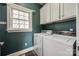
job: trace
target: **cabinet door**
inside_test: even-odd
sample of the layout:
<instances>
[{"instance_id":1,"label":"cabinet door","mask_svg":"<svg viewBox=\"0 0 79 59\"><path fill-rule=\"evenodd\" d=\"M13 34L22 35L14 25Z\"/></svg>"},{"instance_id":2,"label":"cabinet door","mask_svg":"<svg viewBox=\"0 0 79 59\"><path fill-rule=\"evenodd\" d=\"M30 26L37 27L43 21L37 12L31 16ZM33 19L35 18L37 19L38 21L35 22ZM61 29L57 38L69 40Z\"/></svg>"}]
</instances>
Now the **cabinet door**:
<instances>
[{"instance_id":1,"label":"cabinet door","mask_svg":"<svg viewBox=\"0 0 79 59\"><path fill-rule=\"evenodd\" d=\"M51 6L51 21L55 21L59 20L60 15L59 14L60 8L60 4L58 3L52 3Z\"/></svg>"},{"instance_id":2,"label":"cabinet door","mask_svg":"<svg viewBox=\"0 0 79 59\"><path fill-rule=\"evenodd\" d=\"M43 24L51 22L50 21L50 14L51 16L50 11L50 4L45 4L40 10L40 24Z\"/></svg>"},{"instance_id":3,"label":"cabinet door","mask_svg":"<svg viewBox=\"0 0 79 59\"><path fill-rule=\"evenodd\" d=\"M40 10L40 24L44 24L44 8L43 6Z\"/></svg>"},{"instance_id":4,"label":"cabinet door","mask_svg":"<svg viewBox=\"0 0 79 59\"><path fill-rule=\"evenodd\" d=\"M76 4L74 3L64 3L64 16L62 17L66 18L70 18L76 16Z\"/></svg>"}]
</instances>

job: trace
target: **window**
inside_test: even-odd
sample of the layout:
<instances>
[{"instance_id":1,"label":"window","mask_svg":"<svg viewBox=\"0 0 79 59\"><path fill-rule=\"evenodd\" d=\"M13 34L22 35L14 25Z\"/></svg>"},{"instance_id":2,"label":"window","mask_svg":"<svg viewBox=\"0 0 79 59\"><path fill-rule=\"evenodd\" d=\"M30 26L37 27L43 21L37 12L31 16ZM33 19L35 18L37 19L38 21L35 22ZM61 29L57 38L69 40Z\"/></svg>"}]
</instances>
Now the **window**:
<instances>
[{"instance_id":1,"label":"window","mask_svg":"<svg viewBox=\"0 0 79 59\"><path fill-rule=\"evenodd\" d=\"M15 4L8 4L7 9L8 10L7 13L7 31L10 32L23 32L32 31L32 10L25 8L21 6L19 6Z\"/></svg>"},{"instance_id":2,"label":"window","mask_svg":"<svg viewBox=\"0 0 79 59\"><path fill-rule=\"evenodd\" d=\"M28 12L24 12L16 10L17 9L12 9L12 27L16 29L19 29L17 28L22 29L29 29L29 25L30 17L29 19L30 16Z\"/></svg>"}]
</instances>

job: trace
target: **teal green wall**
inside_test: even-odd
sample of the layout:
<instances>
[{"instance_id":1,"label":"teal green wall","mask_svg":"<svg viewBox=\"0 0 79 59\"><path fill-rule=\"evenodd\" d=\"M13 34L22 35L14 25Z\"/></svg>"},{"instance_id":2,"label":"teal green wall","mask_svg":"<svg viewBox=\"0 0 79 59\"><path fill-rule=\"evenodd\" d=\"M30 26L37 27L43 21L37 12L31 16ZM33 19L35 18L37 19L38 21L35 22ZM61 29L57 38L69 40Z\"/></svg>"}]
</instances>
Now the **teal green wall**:
<instances>
[{"instance_id":1,"label":"teal green wall","mask_svg":"<svg viewBox=\"0 0 79 59\"><path fill-rule=\"evenodd\" d=\"M6 13L7 15L6 4L2 3L4 4L0 3L0 21L7 21L4 19L7 19L7 16Z\"/></svg>"},{"instance_id":2,"label":"teal green wall","mask_svg":"<svg viewBox=\"0 0 79 59\"><path fill-rule=\"evenodd\" d=\"M49 30L62 31L62 30L65 31L69 31L70 28L73 28L75 33L76 29L76 18L70 18L73 19L69 21L57 22L48 24L42 25L42 29L44 30L48 29L46 30L50 29Z\"/></svg>"},{"instance_id":3,"label":"teal green wall","mask_svg":"<svg viewBox=\"0 0 79 59\"><path fill-rule=\"evenodd\" d=\"M39 4L36 4L36 3L33 4L33 3L29 3L29 4L28 3L21 3L21 4L19 4L17 3L19 5L23 6L23 7L26 7L30 9L35 10L35 12L33 12L33 16L32 16L32 24L33 26L32 27L33 27L33 31L32 32L14 32L14 33L9 33L6 31L6 25L2 25L0 26L0 40L3 41L6 43L1 47L1 55L6 55L23 49L28 48L30 47L33 46L33 34L34 34L34 32L40 32L40 8L42 7ZM0 4L0 17L1 18L0 21L6 21L7 20L7 17L6 18L7 14L6 11L8 10L6 9L6 4ZM27 46L24 46L25 41L27 43ZM5 6L3 7L3 6ZM2 13L4 13L2 14ZM4 11L4 12L3 12Z\"/></svg>"},{"instance_id":4,"label":"teal green wall","mask_svg":"<svg viewBox=\"0 0 79 59\"><path fill-rule=\"evenodd\" d=\"M0 4L0 21L6 21L6 10L7 12L6 7L5 5L7 4ZM0 25L0 42L4 40L5 38L6 25ZM1 46L0 48L0 56L1 54ZM3 17L2 18L2 16L3 16Z\"/></svg>"}]
</instances>

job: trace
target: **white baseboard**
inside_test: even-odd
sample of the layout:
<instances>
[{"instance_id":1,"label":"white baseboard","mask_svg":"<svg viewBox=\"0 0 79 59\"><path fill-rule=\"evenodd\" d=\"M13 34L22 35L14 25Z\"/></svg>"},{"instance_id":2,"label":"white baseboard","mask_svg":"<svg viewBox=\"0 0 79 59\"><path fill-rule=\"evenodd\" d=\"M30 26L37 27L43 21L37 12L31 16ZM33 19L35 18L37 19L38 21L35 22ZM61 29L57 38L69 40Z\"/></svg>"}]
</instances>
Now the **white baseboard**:
<instances>
[{"instance_id":1,"label":"white baseboard","mask_svg":"<svg viewBox=\"0 0 79 59\"><path fill-rule=\"evenodd\" d=\"M32 47L25 49L24 49L20 51L18 51L8 55L6 56L18 56L28 52L33 50L37 47L33 46Z\"/></svg>"}]
</instances>

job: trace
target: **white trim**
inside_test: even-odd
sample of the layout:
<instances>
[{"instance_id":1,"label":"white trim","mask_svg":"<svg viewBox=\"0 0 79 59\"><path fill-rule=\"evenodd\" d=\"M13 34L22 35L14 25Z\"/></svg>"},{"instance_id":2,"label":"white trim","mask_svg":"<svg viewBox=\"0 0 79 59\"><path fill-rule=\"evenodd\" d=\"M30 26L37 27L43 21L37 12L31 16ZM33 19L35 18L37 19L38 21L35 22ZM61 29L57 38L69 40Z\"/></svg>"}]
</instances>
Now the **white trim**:
<instances>
[{"instance_id":1,"label":"white trim","mask_svg":"<svg viewBox=\"0 0 79 59\"><path fill-rule=\"evenodd\" d=\"M76 51L77 51L76 55L79 56L79 49L78 51L79 45L79 4L76 4L76 43L77 41L76 46Z\"/></svg>"},{"instance_id":2,"label":"white trim","mask_svg":"<svg viewBox=\"0 0 79 59\"><path fill-rule=\"evenodd\" d=\"M0 24L6 24L6 22L0 21Z\"/></svg>"},{"instance_id":3,"label":"white trim","mask_svg":"<svg viewBox=\"0 0 79 59\"><path fill-rule=\"evenodd\" d=\"M35 12L35 10L32 10L28 8L26 8L22 6L12 3L7 3L7 6L11 7L16 9L23 10L26 12L26 11L29 12ZM17 9L17 7L18 7L18 8Z\"/></svg>"},{"instance_id":4,"label":"white trim","mask_svg":"<svg viewBox=\"0 0 79 59\"><path fill-rule=\"evenodd\" d=\"M7 29L8 32L32 32L32 28L31 30L26 30L28 29L24 30L26 29L20 29L14 30L16 29L12 30L14 29Z\"/></svg>"},{"instance_id":5,"label":"white trim","mask_svg":"<svg viewBox=\"0 0 79 59\"><path fill-rule=\"evenodd\" d=\"M38 47L34 46L20 51L18 51L13 53L6 56L19 56L26 53L35 49L36 48Z\"/></svg>"}]
</instances>

